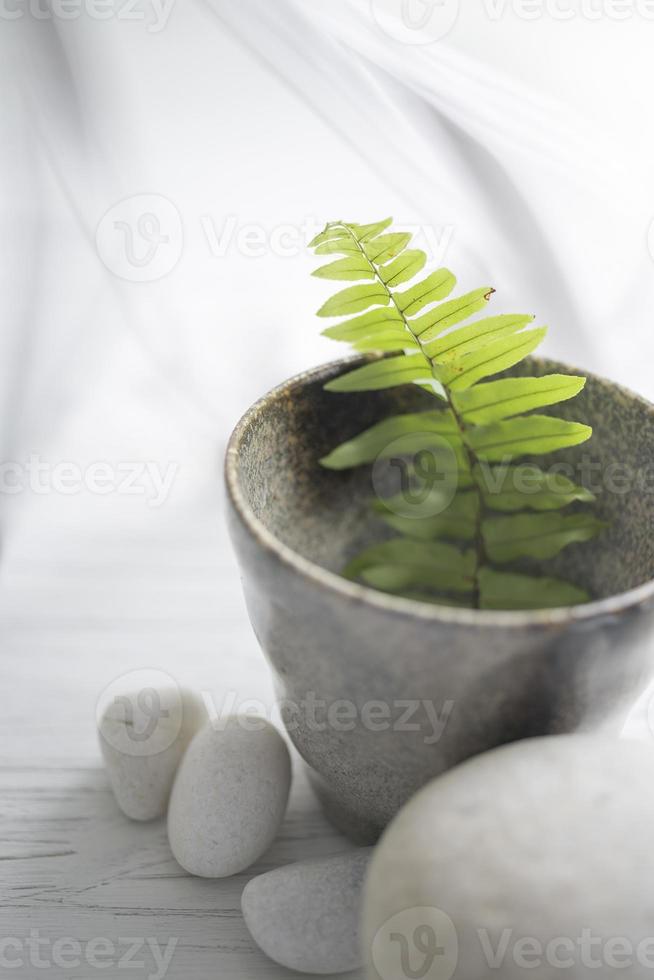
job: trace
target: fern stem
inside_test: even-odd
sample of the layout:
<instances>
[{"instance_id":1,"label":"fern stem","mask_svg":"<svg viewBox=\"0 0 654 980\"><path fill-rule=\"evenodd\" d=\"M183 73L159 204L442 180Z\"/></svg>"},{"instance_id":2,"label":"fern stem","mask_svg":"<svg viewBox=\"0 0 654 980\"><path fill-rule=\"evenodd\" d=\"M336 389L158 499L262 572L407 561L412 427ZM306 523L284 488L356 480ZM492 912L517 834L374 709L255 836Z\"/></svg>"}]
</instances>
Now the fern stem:
<instances>
[{"instance_id":1,"label":"fern stem","mask_svg":"<svg viewBox=\"0 0 654 980\"><path fill-rule=\"evenodd\" d=\"M481 605L480 587L478 574L479 570L485 563L486 559L485 546L482 531L482 525L484 506L484 500L478 481L478 461L476 456L466 443L465 438L466 427L455 407L448 387L443 385L450 410L461 433L463 445L477 493L478 503L475 522L474 539L476 554L476 560L473 587L473 607L479 609Z\"/></svg>"},{"instance_id":2,"label":"fern stem","mask_svg":"<svg viewBox=\"0 0 654 980\"><path fill-rule=\"evenodd\" d=\"M480 608L480 589L478 571L485 564L486 556L482 528L484 501L478 479L478 459L465 440L466 427L462 418L456 409L447 384L442 384L450 411L461 434L463 447L478 496L478 504L474 535L476 559L473 581L473 608ZM327 227L342 229L352 240L376 279L385 291L407 330L431 365L433 377L437 380L433 365L433 361L425 351L419 337L413 331L409 320L399 306L392 291L383 279L376 264L367 255L360 241L350 227L343 222L334 222Z\"/></svg>"}]
</instances>

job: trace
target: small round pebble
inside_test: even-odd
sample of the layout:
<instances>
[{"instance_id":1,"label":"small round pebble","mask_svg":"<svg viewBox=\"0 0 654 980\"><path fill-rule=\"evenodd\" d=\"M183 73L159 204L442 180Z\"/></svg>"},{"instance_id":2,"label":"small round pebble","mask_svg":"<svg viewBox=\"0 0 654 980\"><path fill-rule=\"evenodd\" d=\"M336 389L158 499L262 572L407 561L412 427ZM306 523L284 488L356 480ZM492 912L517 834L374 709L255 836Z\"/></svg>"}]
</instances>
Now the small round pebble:
<instances>
[{"instance_id":1,"label":"small round pebble","mask_svg":"<svg viewBox=\"0 0 654 980\"><path fill-rule=\"evenodd\" d=\"M251 880L243 892L242 908L246 924L255 942L268 957L288 969L310 974L334 974L352 971L362 965L359 929L364 878L372 852L370 847L329 858L304 861L274 870Z\"/></svg>"},{"instance_id":2,"label":"small round pebble","mask_svg":"<svg viewBox=\"0 0 654 980\"><path fill-rule=\"evenodd\" d=\"M180 761L192 737L207 720L208 716L202 700L194 693L172 684L168 686L128 690L113 697L102 713L99 722L100 745L109 779L118 805L129 818L139 821L149 821L165 815L175 775Z\"/></svg>"},{"instance_id":3,"label":"small round pebble","mask_svg":"<svg viewBox=\"0 0 654 980\"><path fill-rule=\"evenodd\" d=\"M286 810L291 782L291 760L286 744L276 728L263 719L231 716L217 728L207 725L193 739L178 770L171 797L168 816L168 836L173 855L183 868L194 875L219 878L231 876L248 868L266 851L277 835Z\"/></svg>"},{"instance_id":4,"label":"small round pebble","mask_svg":"<svg viewBox=\"0 0 654 980\"><path fill-rule=\"evenodd\" d=\"M648 744L572 735L527 740L483 754L430 783L407 804L387 830L373 858L365 890L363 933L370 980L398 980L417 970L427 980L478 980L492 976L508 980L539 980L654 976L654 845L654 750Z\"/></svg>"}]
</instances>

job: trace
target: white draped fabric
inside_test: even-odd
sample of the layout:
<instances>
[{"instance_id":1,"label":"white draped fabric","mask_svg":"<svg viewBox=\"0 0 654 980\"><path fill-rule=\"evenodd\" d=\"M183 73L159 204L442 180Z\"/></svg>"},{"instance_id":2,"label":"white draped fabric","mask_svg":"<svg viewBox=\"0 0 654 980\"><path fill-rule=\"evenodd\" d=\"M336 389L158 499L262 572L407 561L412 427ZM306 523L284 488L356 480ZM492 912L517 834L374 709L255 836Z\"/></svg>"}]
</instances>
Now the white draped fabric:
<instances>
[{"instance_id":1,"label":"white draped fabric","mask_svg":"<svg viewBox=\"0 0 654 980\"><path fill-rule=\"evenodd\" d=\"M4 602L34 616L50 608L47 587L28 590L21 576L26 562L49 562L60 583L103 560L117 541L129 542L129 570L111 581L114 614L161 613L151 579L167 574L170 593L184 588L184 564L175 557L190 541L216 587L201 594L207 610L238 601L238 585L221 522L220 461L233 422L256 396L293 372L341 353L320 336L314 313L327 290L308 275L313 265L304 245L312 229L333 218L368 222L392 213L398 223L416 228L419 245L455 271L463 288L494 285L494 310L532 312L552 329L543 350L589 370L596 369L652 397L654 262L647 244L654 209L654 132L649 105L654 88L653 25L635 2L627 18L589 17L590 3L543 2L539 19L520 17L520 4L488 0L460 8L450 31L430 43L398 21L407 0L199 0L131 6L117 0L101 20L81 0L77 17L34 15L35 5L8 3L2 8L1 228L0 456L21 466L33 453L48 462L68 461L85 471L93 462L149 461L176 469L172 490L161 507L134 493L0 492ZM148 282L147 254L156 244L165 274ZM68 588L57 599L73 616L77 611L75 591ZM157 564L149 559L152 542L174 557ZM139 207L159 223L129 224ZM87 599L91 616L109 599ZM241 642L253 645L240 611Z\"/></svg>"}]
</instances>

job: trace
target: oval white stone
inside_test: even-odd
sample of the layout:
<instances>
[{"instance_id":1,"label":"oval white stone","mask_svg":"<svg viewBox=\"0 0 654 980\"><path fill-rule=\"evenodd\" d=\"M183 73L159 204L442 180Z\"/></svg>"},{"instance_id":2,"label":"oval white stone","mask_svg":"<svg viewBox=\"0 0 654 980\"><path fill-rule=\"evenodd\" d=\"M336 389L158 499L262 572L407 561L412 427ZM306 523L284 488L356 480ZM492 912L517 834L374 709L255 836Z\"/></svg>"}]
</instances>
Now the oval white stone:
<instances>
[{"instance_id":1,"label":"oval white stone","mask_svg":"<svg viewBox=\"0 0 654 980\"><path fill-rule=\"evenodd\" d=\"M291 761L286 744L274 726L261 719L231 717L219 731L207 725L193 739L178 770L171 797L168 816L168 836L173 855L181 866L192 874L205 877L228 877L246 869L264 853L276 837L287 806L291 780Z\"/></svg>"},{"instance_id":2,"label":"oval white stone","mask_svg":"<svg viewBox=\"0 0 654 980\"><path fill-rule=\"evenodd\" d=\"M165 814L178 765L192 737L209 718L204 705L199 696L172 683L168 686L146 687L113 694L101 711L99 722L100 745L110 782L119 807L131 820L146 821L158 818Z\"/></svg>"},{"instance_id":3,"label":"oval white stone","mask_svg":"<svg viewBox=\"0 0 654 980\"><path fill-rule=\"evenodd\" d=\"M645 744L577 735L526 740L482 755L435 780L413 798L389 826L373 858L365 890L363 934L370 979L399 980L418 971L425 980L479 980L495 975L505 980L543 980L558 976L582 977L651 976L654 965L654 849L651 842L654 823L654 751Z\"/></svg>"},{"instance_id":4,"label":"oval white stone","mask_svg":"<svg viewBox=\"0 0 654 980\"><path fill-rule=\"evenodd\" d=\"M312 974L334 974L354 970L362 964L359 924L360 920L363 884L372 849L366 847L334 857L301 862L283 867L252 879L243 892L242 908L246 924L255 942L269 958L289 969Z\"/></svg>"}]
</instances>

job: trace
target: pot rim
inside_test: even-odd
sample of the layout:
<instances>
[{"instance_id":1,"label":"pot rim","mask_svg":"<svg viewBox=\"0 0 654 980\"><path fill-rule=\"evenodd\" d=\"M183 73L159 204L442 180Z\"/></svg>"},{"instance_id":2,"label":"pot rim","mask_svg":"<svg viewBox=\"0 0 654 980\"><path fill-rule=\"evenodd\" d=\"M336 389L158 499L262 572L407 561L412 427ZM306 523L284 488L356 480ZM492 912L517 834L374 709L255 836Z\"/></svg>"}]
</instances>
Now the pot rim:
<instances>
[{"instance_id":1,"label":"pot rim","mask_svg":"<svg viewBox=\"0 0 654 980\"><path fill-rule=\"evenodd\" d=\"M276 386L251 405L235 426L227 445L224 470L225 481L230 501L242 524L259 546L301 577L351 603L364 605L397 615L448 625L459 625L469 627L522 628L533 626L583 625L599 618L610 617L643 604L654 595L654 578L630 590L575 606L535 610L476 610L433 604L385 593L363 584L353 582L299 554L277 538L255 514L247 502L239 484L240 466L240 447L245 433L267 409L271 403L301 387L333 376L345 367L375 359L375 355L355 355L338 359L300 372ZM583 371L546 358L530 357L530 362L557 364L571 374L582 374L623 394L654 415L654 404L627 388L591 372Z\"/></svg>"}]
</instances>

